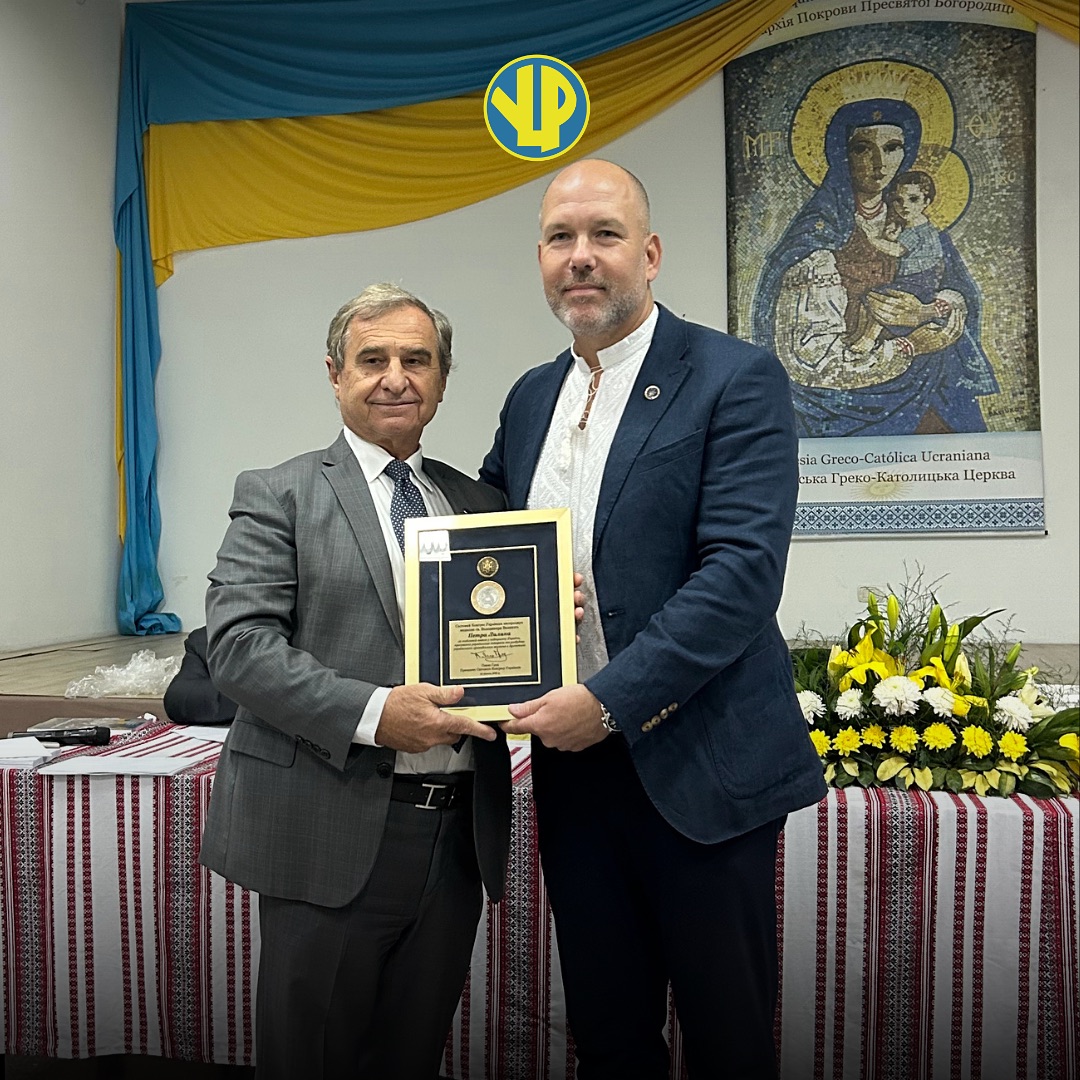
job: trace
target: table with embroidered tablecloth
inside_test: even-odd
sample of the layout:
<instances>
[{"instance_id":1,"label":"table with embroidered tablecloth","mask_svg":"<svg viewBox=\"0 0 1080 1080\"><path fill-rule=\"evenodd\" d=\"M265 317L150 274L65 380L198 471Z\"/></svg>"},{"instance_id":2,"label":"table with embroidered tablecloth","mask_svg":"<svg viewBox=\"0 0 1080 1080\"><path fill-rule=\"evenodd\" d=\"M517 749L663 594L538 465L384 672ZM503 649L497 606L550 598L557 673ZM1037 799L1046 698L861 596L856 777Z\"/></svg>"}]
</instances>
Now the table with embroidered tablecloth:
<instances>
[{"instance_id":1,"label":"table with embroidered tablecloth","mask_svg":"<svg viewBox=\"0 0 1080 1080\"><path fill-rule=\"evenodd\" d=\"M788 818L777 875L782 976L777 1028L784 1080L947 1078L1077 1080L1077 799L1006 799L847 788ZM205 1062L252 1064L258 925L256 897L199 867L196 854L220 746L186 738L181 728L157 723L99 749L68 751L72 755L187 753L189 760L169 775L46 775L37 770L0 770L0 948L0 1047L9 1054L78 1057L144 1053ZM443 1074L456 1080L564 1080L573 1073L554 931L537 855L527 742L513 742L514 812L510 886L505 903L485 908L462 1001L448 1040ZM683 1058L677 1025L668 1023L676 1078Z\"/></svg>"}]
</instances>

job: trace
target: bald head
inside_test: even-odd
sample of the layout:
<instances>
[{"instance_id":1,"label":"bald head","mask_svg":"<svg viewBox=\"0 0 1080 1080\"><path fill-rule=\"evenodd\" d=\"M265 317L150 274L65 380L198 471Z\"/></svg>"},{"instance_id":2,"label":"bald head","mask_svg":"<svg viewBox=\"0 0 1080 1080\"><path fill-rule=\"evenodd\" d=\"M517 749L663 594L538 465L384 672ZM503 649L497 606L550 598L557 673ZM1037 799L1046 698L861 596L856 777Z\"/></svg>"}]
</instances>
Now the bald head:
<instances>
[{"instance_id":1,"label":"bald head","mask_svg":"<svg viewBox=\"0 0 1080 1080\"><path fill-rule=\"evenodd\" d=\"M543 224L545 209L551 202L568 198L580 198L583 194L598 191L617 197L625 197L637 213L642 233L647 234L650 230L650 206L647 191L639 179L628 170L614 163L601 159L586 159L568 166L555 175L546 188L541 204L540 219Z\"/></svg>"},{"instance_id":2,"label":"bald head","mask_svg":"<svg viewBox=\"0 0 1080 1080\"><path fill-rule=\"evenodd\" d=\"M542 200L538 252L545 294L554 314L573 332L576 350L589 364L598 363L597 353L622 339L642 324L652 309L651 283L659 271L662 250L658 236L650 231L648 198L641 183L630 172L608 161L589 159L564 168L550 183Z\"/></svg>"}]
</instances>

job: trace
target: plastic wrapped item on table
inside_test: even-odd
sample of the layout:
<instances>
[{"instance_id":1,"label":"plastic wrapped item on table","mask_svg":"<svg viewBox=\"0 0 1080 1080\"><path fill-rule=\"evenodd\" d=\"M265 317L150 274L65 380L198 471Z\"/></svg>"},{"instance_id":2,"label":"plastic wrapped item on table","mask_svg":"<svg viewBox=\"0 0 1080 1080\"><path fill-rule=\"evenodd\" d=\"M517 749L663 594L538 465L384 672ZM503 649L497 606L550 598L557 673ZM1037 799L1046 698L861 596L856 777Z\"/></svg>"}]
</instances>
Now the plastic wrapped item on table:
<instances>
[{"instance_id":1,"label":"plastic wrapped item on table","mask_svg":"<svg viewBox=\"0 0 1080 1080\"><path fill-rule=\"evenodd\" d=\"M151 649L136 651L126 665L97 666L94 673L72 681L65 690L65 698L136 697L162 697L169 684L179 670L181 661L179 657L158 658Z\"/></svg>"}]
</instances>

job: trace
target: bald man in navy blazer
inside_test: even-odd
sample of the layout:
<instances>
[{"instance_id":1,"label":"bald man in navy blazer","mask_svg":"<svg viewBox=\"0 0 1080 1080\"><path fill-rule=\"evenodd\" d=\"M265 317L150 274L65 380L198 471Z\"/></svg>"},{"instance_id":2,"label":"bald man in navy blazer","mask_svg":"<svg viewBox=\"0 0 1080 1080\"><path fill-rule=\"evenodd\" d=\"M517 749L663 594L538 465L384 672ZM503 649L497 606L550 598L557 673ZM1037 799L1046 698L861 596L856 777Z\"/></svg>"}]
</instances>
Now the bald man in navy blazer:
<instances>
[{"instance_id":1,"label":"bald man in navy blazer","mask_svg":"<svg viewBox=\"0 0 1080 1080\"><path fill-rule=\"evenodd\" d=\"M555 176L542 201L539 261L548 303L574 336L573 350L525 374L510 391L480 478L505 492L511 508L569 505L572 511L575 569L584 573L585 619L580 628L579 682L517 707L506 731L532 734L534 787L543 870L553 906L579 1080L667 1078L666 991L670 979L692 1078L775 1077L774 1015L778 980L775 892L776 844L787 814L825 796L822 771L795 696L789 651L776 622L797 496L797 443L787 375L771 353L708 328L683 321L654 303L650 287L662 261L659 237L650 231L648 199L639 181L617 165L595 160L576 163Z\"/></svg>"}]
</instances>

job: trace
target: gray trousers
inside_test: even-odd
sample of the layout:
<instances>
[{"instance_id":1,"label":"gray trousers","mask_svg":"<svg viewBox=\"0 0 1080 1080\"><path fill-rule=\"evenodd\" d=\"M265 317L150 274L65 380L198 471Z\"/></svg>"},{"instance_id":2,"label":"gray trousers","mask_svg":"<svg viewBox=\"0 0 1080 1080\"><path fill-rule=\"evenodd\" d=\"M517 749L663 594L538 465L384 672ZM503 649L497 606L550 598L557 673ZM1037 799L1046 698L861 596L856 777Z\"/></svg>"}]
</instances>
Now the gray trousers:
<instances>
[{"instance_id":1,"label":"gray trousers","mask_svg":"<svg viewBox=\"0 0 1080 1080\"><path fill-rule=\"evenodd\" d=\"M260 895L261 953L256 1005L256 1078L267 1080L436 1080L446 1039L468 969L483 898L471 826L471 798L447 810L425 810L391 801L385 833L371 878L354 901L338 909Z\"/></svg>"}]
</instances>

